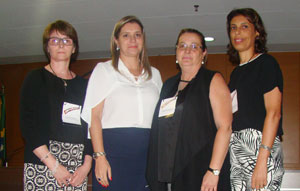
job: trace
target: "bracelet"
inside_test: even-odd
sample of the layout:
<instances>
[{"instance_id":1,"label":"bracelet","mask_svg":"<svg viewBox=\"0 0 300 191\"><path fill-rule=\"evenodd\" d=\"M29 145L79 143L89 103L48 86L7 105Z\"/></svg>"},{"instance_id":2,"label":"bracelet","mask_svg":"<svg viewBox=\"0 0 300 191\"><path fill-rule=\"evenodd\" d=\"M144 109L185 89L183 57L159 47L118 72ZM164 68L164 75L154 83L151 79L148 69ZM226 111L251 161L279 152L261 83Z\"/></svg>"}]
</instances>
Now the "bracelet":
<instances>
[{"instance_id":1,"label":"bracelet","mask_svg":"<svg viewBox=\"0 0 300 191\"><path fill-rule=\"evenodd\" d=\"M55 166L52 171L51 169L50 172L52 173L53 177L56 172L59 165L59 163L57 159L55 165Z\"/></svg>"},{"instance_id":2,"label":"bracelet","mask_svg":"<svg viewBox=\"0 0 300 191\"><path fill-rule=\"evenodd\" d=\"M100 156L106 156L106 153L104 152L94 152L92 156L93 159L96 159Z\"/></svg>"},{"instance_id":3,"label":"bracelet","mask_svg":"<svg viewBox=\"0 0 300 191\"><path fill-rule=\"evenodd\" d=\"M261 144L259 148L262 148L269 151L270 152L271 152L271 148L263 144Z\"/></svg>"},{"instance_id":4,"label":"bracelet","mask_svg":"<svg viewBox=\"0 0 300 191\"><path fill-rule=\"evenodd\" d=\"M50 150L45 156L40 159L41 162L44 162L42 161L46 159L50 156L47 156L50 154Z\"/></svg>"}]
</instances>

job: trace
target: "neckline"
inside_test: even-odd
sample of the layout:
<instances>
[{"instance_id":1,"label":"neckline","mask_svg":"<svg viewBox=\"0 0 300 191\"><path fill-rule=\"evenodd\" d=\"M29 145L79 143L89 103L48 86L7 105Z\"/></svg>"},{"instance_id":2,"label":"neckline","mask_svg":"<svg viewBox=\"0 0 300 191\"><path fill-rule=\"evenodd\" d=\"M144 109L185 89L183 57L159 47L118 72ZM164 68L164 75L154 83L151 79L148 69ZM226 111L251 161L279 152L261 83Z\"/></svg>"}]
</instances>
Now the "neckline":
<instances>
[{"instance_id":1,"label":"neckline","mask_svg":"<svg viewBox=\"0 0 300 191\"><path fill-rule=\"evenodd\" d=\"M44 66L43 69L52 76L58 79L62 80L64 87L67 87L68 86L67 82L69 82L77 78L77 75L73 76L72 74L72 79L65 79L61 78L56 75L54 74L56 73L53 73L45 68Z\"/></svg>"},{"instance_id":2,"label":"neckline","mask_svg":"<svg viewBox=\"0 0 300 191\"><path fill-rule=\"evenodd\" d=\"M189 83L192 81L190 80L184 80L180 79L180 82Z\"/></svg>"},{"instance_id":3,"label":"neckline","mask_svg":"<svg viewBox=\"0 0 300 191\"><path fill-rule=\"evenodd\" d=\"M253 56L246 62L239 64L239 66L242 66L247 64L253 61L258 58L258 57L262 55L262 53L259 53L258 55L253 58L252 59Z\"/></svg>"}]
</instances>

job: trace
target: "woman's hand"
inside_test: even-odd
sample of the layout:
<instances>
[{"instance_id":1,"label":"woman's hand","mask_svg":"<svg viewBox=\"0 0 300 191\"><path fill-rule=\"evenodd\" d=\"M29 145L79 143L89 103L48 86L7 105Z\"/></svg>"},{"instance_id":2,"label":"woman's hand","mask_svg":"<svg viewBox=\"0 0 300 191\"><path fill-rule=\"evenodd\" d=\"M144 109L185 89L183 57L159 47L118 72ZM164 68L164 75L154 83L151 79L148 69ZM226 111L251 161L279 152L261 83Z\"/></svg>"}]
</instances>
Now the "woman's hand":
<instances>
[{"instance_id":1,"label":"woman's hand","mask_svg":"<svg viewBox=\"0 0 300 191\"><path fill-rule=\"evenodd\" d=\"M111 168L108 161L107 160L105 156L100 156L96 159L95 168L95 174L96 178L101 185L105 187L108 187L109 185L109 181L107 180L112 180L112 177Z\"/></svg>"},{"instance_id":2,"label":"woman's hand","mask_svg":"<svg viewBox=\"0 0 300 191\"><path fill-rule=\"evenodd\" d=\"M254 169L254 171L252 175L251 181L251 185L252 189L260 189L264 188L267 184L267 162L268 158L267 157L268 153L269 152L262 149L260 149L260 153L259 153L256 165Z\"/></svg>"},{"instance_id":3,"label":"woman's hand","mask_svg":"<svg viewBox=\"0 0 300 191\"><path fill-rule=\"evenodd\" d=\"M69 185L69 181L71 180L72 175L64 166L59 164L53 176L54 176L58 183L61 187L64 186ZM52 169L54 168L50 169L52 171L55 169Z\"/></svg>"},{"instance_id":4,"label":"woman's hand","mask_svg":"<svg viewBox=\"0 0 300 191\"><path fill-rule=\"evenodd\" d=\"M86 166L83 165L76 169L76 171L74 172L72 177L70 183L72 186L76 187L82 184L87 176L90 170L90 168Z\"/></svg>"},{"instance_id":5,"label":"woman's hand","mask_svg":"<svg viewBox=\"0 0 300 191\"><path fill-rule=\"evenodd\" d=\"M91 168L92 161L92 157L88 155L86 155L84 160L84 164L76 169L76 171L74 172L72 177L70 183L72 186L76 187L82 184L87 176Z\"/></svg>"},{"instance_id":6,"label":"woman's hand","mask_svg":"<svg viewBox=\"0 0 300 191\"><path fill-rule=\"evenodd\" d=\"M217 191L217 188L219 177L208 171L207 171L204 177L203 178L202 182L201 191Z\"/></svg>"}]
</instances>

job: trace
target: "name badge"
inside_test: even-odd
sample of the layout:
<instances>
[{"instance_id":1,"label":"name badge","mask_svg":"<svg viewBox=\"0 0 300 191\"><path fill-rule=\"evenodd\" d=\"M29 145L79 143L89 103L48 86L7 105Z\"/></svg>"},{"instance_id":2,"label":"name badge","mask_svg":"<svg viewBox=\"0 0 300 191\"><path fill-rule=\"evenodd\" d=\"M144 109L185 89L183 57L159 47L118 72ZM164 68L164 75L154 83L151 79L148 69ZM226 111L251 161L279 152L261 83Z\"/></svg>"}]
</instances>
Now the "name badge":
<instances>
[{"instance_id":1,"label":"name badge","mask_svg":"<svg viewBox=\"0 0 300 191\"><path fill-rule=\"evenodd\" d=\"M66 102L65 101L63 105L62 120L65 123L67 123L81 125L80 112L81 114L81 106L79 105L74 104Z\"/></svg>"},{"instance_id":2,"label":"name badge","mask_svg":"<svg viewBox=\"0 0 300 191\"><path fill-rule=\"evenodd\" d=\"M237 94L237 90L235 90L231 93L232 107L232 113L234 113L238 111L238 105Z\"/></svg>"},{"instance_id":3,"label":"name badge","mask_svg":"<svg viewBox=\"0 0 300 191\"><path fill-rule=\"evenodd\" d=\"M174 113L176 108L177 96L176 96L174 97L173 97L162 100L160 107L159 113L159 117L167 117L165 118L173 116Z\"/></svg>"}]
</instances>

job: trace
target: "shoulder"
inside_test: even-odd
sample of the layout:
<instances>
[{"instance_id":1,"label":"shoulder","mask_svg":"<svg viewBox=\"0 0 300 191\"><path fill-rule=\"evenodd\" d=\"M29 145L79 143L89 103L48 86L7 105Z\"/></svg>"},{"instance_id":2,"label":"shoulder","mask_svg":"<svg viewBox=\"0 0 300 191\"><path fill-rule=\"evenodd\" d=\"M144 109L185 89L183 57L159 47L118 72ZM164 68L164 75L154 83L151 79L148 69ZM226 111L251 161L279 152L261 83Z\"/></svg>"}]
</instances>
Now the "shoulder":
<instances>
[{"instance_id":1,"label":"shoulder","mask_svg":"<svg viewBox=\"0 0 300 191\"><path fill-rule=\"evenodd\" d=\"M93 72L98 71L104 71L102 70L106 71L110 71L114 70L112 65L112 61L110 60L109 60L105 62L99 62L95 67L93 71Z\"/></svg>"},{"instance_id":2,"label":"shoulder","mask_svg":"<svg viewBox=\"0 0 300 191\"><path fill-rule=\"evenodd\" d=\"M261 64L265 67L278 67L279 65L277 61L272 55L266 54L262 54L259 59L260 64Z\"/></svg>"},{"instance_id":3,"label":"shoulder","mask_svg":"<svg viewBox=\"0 0 300 191\"><path fill-rule=\"evenodd\" d=\"M111 74L115 74L117 72L113 67L111 61L112 60L109 60L105 62L99 62L95 67L93 70L92 74L90 78L90 80L92 79L96 79L98 82L99 80L101 81L105 79L113 79L113 76L116 76Z\"/></svg>"},{"instance_id":4,"label":"shoulder","mask_svg":"<svg viewBox=\"0 0 300 191\"><path fill-rule=\"evenodd\" d=\"M28 84L28 83L32 84L36 84L37 85L42 83L43 82L42 78L43 79L44 72L47 72L43 70L46 70L42 68L38 68L40 69L35 69L29 72L28 73L25 78L23 84Z\"/></svg>"},{"instance_id":5,"label":"shoulder","mask_svg":"<svg viewBox=\"0 0 300 191\"><path fill-rule=\"evenodd\" d=\"M181 72L179 72L179 73L174 76L173 76L169 78L164 82L164 86L169 86L167 85L173 84L179 81L180 80Z\"/></svg>"},{"instance_id":6,"label":"shoulder","mask_svg":"<svg viewBox=\"0 0 300 191\"><path fill-rule=\"evenodd\" d=\"M27 75L26 74L26 78L41 78L43 74L43 70L45 69L41 68L38 68L40 69L36 69L29 71Z\"/></svg>"},{"instance_id":7,"label":"shoulder","mask_svg":"<svg viewBox=\"0 0 300 191\"><path fill-rule=\"evenodd\" d=\"M74 78L76 79L76 83L80 85L79 86L83 87L87 86L88 80L84 78L81 76L78 75Z\"/></svg>"},{"instance_id":8,"label":"shoulder","mask_svg":"<svg viewBox=\"0 0 300 191\"><path fill-rule=\"evenodd\" d=\"M45 87L45 79L43 79L45 76L44 72L46 72L45 69L41 68L40 69L36 69L29 72L28 73L25 78L22 85L21 92L22 95L27 94L31 95L33 94L37 94L37 91L39 91Z\"/></svg>"},{"instance_id":9,"label":"shoulder","mask_svg":"<svg viewBox=\"0 0 300 191\"><path fill-rule=\"evenodd\" d=\"M156 69L156 68L151 66L152 77L154 80L155 81L161 81L161 75L158 69Z\"/></svg>"},{"instance_id":10,"label":"shoulder","mask_svg":"<svg viewBox=\"0 0 300 191\"><path fill-rule=\"evenodd\" d=\"M204 79L208 81L208 82L212 80L212 79L215 75L216 74L221 75L220 73L216 71L210 70L204 67L201 67L196 77L196 78L200 80L204 78Z\"/></svg>"}]
</instances>

